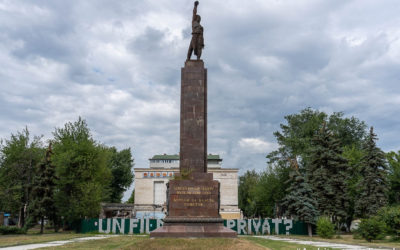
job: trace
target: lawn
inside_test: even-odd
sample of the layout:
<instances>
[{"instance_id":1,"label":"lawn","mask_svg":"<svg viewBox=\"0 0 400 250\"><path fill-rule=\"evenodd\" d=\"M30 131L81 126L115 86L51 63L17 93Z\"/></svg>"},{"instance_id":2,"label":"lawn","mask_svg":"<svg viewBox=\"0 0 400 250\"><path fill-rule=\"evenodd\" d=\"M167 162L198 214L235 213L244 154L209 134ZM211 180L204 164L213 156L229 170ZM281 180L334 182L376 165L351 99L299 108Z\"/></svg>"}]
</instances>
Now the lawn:
<instances>
[{"instance_id":1,"label":"lawn","mask_svg":"<svg viewBox=\"0 0 400 250\"><path fill-rule=\"evenodd\" d=\"M319 248L308 246L274 241L265 239L250 237L240 237L235 239L221 238L199 238L195 239L173 238L162 238L152 239L147 236L119 236L105 239L68 244L54 248L43 248L43 250L63 248L61 249L144 249L148 250L157 249L173 249L177 250L182 249L193 249L204 250L208 249L235 250L249 249L253 250L264 249L277 249L286 250L295 249L293 250L302 249L317 249Z\"/></svg>"},{"instance_id":2,"label":"lawn","mask_svg":"<svg viewBox=\"0 0 400 250\"><path fill-rule=\"evenodd\" d=\"M328 239L324 239L320 237L316 236L311 237L305 236L292 235L288 236L280 236L278 237L287 238L304 240L315 241L321 241L337 243L350 244L357 245L361 245L369 247L374 247L378 248L381 247L396 248L396 249L400 248L400 242L390 241L389 239L381 240L375 240L372 242L367 242L366 240L362 239L355 239L354 240L353 235L349 234L345 235L341 235L337 238Z\"/></svg>"},{"instance_id":3,"label":"lawn","mask_svg":"<svg viewBox=\"0 0 400 250\"><path fill-rule=\"evenodd\" d=\"M59 233L55 233L51 232L53 233L46 233L42 235L36 233L32 234L29 233L25 235L0 235L0 247L13 246L18 245L29 244L46 242L62 240L66 240L76 238L88 236L90 236L90 235L71 233L67 232Z\"/></svg>"}]
</instances>

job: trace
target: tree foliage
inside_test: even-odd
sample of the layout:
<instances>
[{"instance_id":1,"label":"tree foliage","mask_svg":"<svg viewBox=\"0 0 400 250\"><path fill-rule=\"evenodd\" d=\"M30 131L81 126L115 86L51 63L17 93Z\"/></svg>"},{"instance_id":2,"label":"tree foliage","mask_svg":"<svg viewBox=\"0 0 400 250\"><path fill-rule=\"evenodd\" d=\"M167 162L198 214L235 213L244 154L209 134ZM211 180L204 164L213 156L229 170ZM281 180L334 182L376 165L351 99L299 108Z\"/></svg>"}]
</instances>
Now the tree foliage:
<instances>
[{"instance_id":1,"label":"tree foliage","mask_svg":"<svg viewBox=\"0 0 400 250\"><path fill-rule=\"evenodd\" d=\"M107 148L97 143L92 137L84 119L79 118L75 123L67 122L63 128L58 128L53 132L54 138L54 153L53 162L56 167L56 173L58 177L57 186L58 191L55 197L57 206L60 214L68 224L68 226L74 226L74 223L78 223L80 219L87 217L91 218L99 216L100 206L100 202L109 198L110 192L110 185L112 178L111 170L108 166L109 152Z\"/></svg>"},{"instance_id":2,"label":"tree foliage","mask_svg":"<svg viewBox=\"0 0 400 250\"><path fill-rule=\"evenodd\" d=\"M256 199L256 195L255 191L260 178L259 174L255 171L253 170L251 171L247 171L244 175L239 177L239 187L238 192L239 206L242 210L245 217L254 217L257 213Z\"/></svg>"},{"instance_id":3,"label":"tree foliage","mask_svg":"<svg viewBox=\"0 0 400 250\"><path fill-rule=\"evenodd\" d=\"M303 175L300 173L298 169L293 169L290 174L290 178L288 181L290 184L289 188L286 191L286 195L283 200L283 204L286 208L286 214L292 217L294 217L305 222L309 224L316 224L316 220L319 214L318 209L317 211L318 206L317 202L313 194L311 186L307 182Z\"/></svg>"},{"instance_id":4,"label":"tree foliage","mask_svg":"<svg viewBox=\"0 0 400 250\"><path fill-rule=\"evenodd\" d=\"M361 174L362 178L359 183L359 187L360 193L356 202L355 207L356 213L363 218L375 215L381 207L384 207L387 203L387 193L388 189L387 172L387 165L385 159L385 155L381 149L376 146L377 137L371 126L370 132L363 146L364 154L362 161Z\"/></svg>"},{"instance_id":5,"label":"tree foliage","mask_svg":"<svg viewBox=\"0 0 400 250\"><path fill-rule=\"evenodd\" d=\"M389 201L388 199L389 204L399 204L400 206L400 151L396 153L392 151L392 152L387 153L386 158L387 158L389 171L388 175L389 187L390 187L388 197Z\"/></svg>"},{"instance_id":6,"label":"tree foliage","mask_svg":"<svg viewBox=\"0 0 400 250\"><path fill-rule=\"evenodd\" d=\"M45 216L49 221L53 222L56 232L58 227L58 223L54 197L55 190L56 184L55 168L51 162L51 156L52 152L50 144L43 161L37 166L36 170L36 174L33 181L32 190L32 201L29 208L30 212L30 218L34 221L41 220L41 228L40 233L43 233L44 220Z\"/></svg>"},{"instance_id":7,"label":"tree foliage","mask_svg":"<svg viewBox=\"0 0 400 250\"><path fill-rule=\"evenodd\" d=\"M321 214L328 216L333 219L333 223L339 220L345 220L347 215L347 210L349 203L349 198L347 195L347 181L349 177L349 167L346 159L342 156L342 152L339 140L335 138L329 129L327 129L324 123L319 132L315 134L312 145L313 147L311 154L311 161L307 169L306 169L310 184L311 184L314 196L318 201L318 208Z\"/></svg>"},{"instance_id":8,"label":"tree foliage","mask_svg":"<svg viewBox=\"0 0 400 250\"><path fill-rule=\"evenodd\" d=\"M130 148L119 151L114 147L108 149L110 156L108 165L111 170L112 178L110 185L110 195L109 202L116 203L122 202L121 201L123 194L127 189L132 184L134 175L132 174L133 162L131 151Z\"/></svg>"},{"instance_id":9,"label":"tree foliage","mask_svg":"<svg viewBox=\"0 0 400 250\"><path fill-rule=\"evenodd\" d=\"M126 203L130 204L134 204L135 202L134 203L135 199L135 189L133 189L130 197L127 201Z\"/></svg>"},{"instance_id":10,"label":"tree foliage","mask_svg":"<svg viewBox=\"0 0 400 250\"><path fill-rule=\"evenodd\" d=\"M34 136L32 140L27 127L22 132L18 132L15 134L11 134L10 139L3 140L1 145L0 172L0 210L10 212L15 216L19 216L19 226L24 227L26 214L25 212L31 198L31 187L35 172L34 170L36 165L41 161L44 150L42 144L41 137Z\"/></svg>"}]
</instances>

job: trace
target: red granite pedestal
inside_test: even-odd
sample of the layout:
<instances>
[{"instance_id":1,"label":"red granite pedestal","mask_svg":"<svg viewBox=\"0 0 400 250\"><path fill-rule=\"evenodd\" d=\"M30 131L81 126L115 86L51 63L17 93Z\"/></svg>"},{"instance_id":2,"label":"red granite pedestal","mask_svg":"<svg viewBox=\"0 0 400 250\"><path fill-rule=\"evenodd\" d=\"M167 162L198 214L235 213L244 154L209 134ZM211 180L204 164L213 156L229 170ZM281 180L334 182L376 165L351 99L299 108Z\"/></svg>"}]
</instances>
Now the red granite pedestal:
<instances>
[{"instance_id":1,"label":"red granite pedestal","mask_svg":"<svg viewBox=\"0 0 400 250\"><path fill-rule=\"evenodd\" d=\"M219 214L219 182L212 179L212 174L203 173L205 174L194 174L191 179L185 180L170 180L168 190L168 215L164 220L164 226L155 230L150 233L150 237L236 237L236 232L223 226L223 221Z\"/></svg>"},{"instance_id":2,"label":"red granite pedestal","mask_svg":"<svg viewBox=\"0 0 400 250\"><path fill-rule=\"evenodd\" d=\"M223 220L219 214L220 198L220 186L218 181L214 181L212 173L207 173L207 71L202 60L188 60L182 69L181 84L181 109L180 132L180 174L176 175L177 179L169 181L167 191L167 206L168 214L164 220L164 225L150 233L150 237L237 237L236 232L223 226Z\"/></svg>"}]
</instances>

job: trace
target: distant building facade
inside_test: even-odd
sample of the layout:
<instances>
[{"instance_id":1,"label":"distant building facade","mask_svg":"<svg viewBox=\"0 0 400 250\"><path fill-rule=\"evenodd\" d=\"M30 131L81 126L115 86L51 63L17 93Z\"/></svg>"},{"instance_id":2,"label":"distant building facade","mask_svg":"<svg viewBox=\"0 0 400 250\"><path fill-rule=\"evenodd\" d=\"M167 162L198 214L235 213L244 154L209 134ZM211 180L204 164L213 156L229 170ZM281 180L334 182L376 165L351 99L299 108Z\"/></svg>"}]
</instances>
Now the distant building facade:
<instances>
[{"instance_id":1,"label":"distant building facade","mask_svg":"<svg viewBox=\"0 0 400 250\"><path fill-rule=\"evenodd\" d=\"M134 168L135 174L135 214L137 218L164 218L166 210L166 185L171 177L172 179L174 174L179 172L179 155L156 155L149 159L150 163L150 168ZM213 174L214 180L220 181L220 213L222 218L227 219L240 219L240 211L238 207L238 169L234 168L222 168L222 159L217 155L210 155L208 157L208 172Z\"/></svg>"}]
</instances>

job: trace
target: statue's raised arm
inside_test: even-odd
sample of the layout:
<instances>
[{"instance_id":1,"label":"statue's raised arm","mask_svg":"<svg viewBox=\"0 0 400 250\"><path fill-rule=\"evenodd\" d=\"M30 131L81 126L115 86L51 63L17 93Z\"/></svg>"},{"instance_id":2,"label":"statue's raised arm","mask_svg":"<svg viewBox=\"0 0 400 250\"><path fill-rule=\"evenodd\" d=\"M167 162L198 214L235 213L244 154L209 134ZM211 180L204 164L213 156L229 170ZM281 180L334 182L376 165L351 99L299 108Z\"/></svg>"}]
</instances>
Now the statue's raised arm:
<instances>
[{"instance_id":1,"label":"statue's raised arm","mask_svg":"<svg viewBox=\"0 0 400 250\"><path fill-rule=\"evenodd\" d=\"M200 15L197 15L197 7L199 4L199 2L195 0L194 5L192 21L192 37L189 48L187 58L187 60L190 60L190 58L193 52L197 56L197 60L200 60L201 54L204 47L203 28L200 24L201 19Z\"/></svg>"},{"instance_id":2,"label":"statue's raised arm","mask_svg":"<svg viewBox=\"0 0 400 250\"><path fill-rule=\"evenodd\" d=\"M199 3L200 2L196 1L194 2L194 6L193 13L192 22L195 21L197 13L197 7Z\"/></svg>"}]
</instances>

